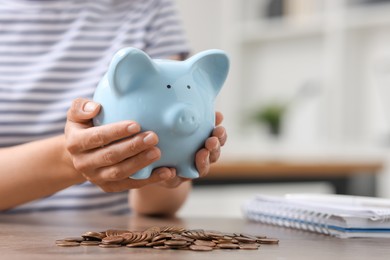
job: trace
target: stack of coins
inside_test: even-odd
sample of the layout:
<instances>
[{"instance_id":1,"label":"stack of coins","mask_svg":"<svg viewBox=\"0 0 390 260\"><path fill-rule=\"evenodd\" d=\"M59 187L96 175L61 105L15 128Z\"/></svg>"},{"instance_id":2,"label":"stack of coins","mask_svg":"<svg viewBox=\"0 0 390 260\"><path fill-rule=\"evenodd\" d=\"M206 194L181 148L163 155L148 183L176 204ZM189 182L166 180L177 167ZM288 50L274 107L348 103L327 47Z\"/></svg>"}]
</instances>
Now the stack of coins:
<instances>
[{"instance_id":1,"label":"stack of coins","mask_svg":"<svg viewBox=\"0 0 390 260\"><path fill-rule=\"evenodd\" d=\"M111 229L99 232L92 231L86 232L79 237L72 237L56 240L56 245L63 247L86 246L98 246L104 248L116 248L120 247L135 248L143 247L157 249L175 249L199 251L210 251L216 249L230 249L257 250L261 244L278 244L280 240L273 238L268 238L265 236L253 235L238 233L230 233L199 229L188 229L173 226L169 227L152 227L142 231L116 230Z\"/></svg>"}]
</instances>

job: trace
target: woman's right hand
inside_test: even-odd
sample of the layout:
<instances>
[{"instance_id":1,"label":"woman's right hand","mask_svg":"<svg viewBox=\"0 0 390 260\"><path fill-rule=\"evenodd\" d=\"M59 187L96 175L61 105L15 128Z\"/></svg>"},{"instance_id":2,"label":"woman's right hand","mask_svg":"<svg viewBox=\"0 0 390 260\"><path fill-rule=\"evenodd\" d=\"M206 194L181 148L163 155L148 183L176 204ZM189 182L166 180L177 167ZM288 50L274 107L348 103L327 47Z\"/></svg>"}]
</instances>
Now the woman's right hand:
<instances>
[{"instance_id":1,"label":"woman's right hand","mask_svg":"<svg viewBox=\"0 0 390 260\"><path fill-rule=\"evenodd\" d=\"M148 179L140 180L135 180L128 177L150 164L160 159L161 151L155 146L158 142L158 136L152 131L142 132L139 124L133 121L123 121L101 126L93 127L92 118L98 114L100 109L100 105L87 99L80 98L73 101L72 105L67 114L67 122L65 128L65 137L66 147L73 165L76 171L83 175L85 179L97 185L106 192L114 192L127 190L142 187L146 185L163 181L169 180L175 177L175 172L171 169L163 167L156 169Z\"/></svg>"}]
</instances>

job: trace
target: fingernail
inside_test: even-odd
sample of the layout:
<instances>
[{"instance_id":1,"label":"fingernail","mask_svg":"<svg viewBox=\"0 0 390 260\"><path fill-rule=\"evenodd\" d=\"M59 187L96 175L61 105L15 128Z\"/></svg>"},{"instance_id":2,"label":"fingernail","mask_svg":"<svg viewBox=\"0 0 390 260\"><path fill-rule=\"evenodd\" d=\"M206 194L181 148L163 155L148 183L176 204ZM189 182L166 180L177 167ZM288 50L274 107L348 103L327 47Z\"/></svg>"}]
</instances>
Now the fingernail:
<instances>
[{"instance_id":1,"label":"fingernail","mask_svg":"<svg viewBox=\"0 0 390 260\"><path fill-rule=\"evenodd\" d=\"M151 145L156 143L155 135L152 133L150 133L144 137L143 142L148 145Z\"/></svg>"},{"instance_id":2,"label":"fingernail","mask_svg":"<svg viewBox=\"0 0 390 260\"><path fill-rule=\"evenodd\" d=\"M132 124L130 125L129 125L127 130L128 130L129 133L135 133L139 131L139 128L137 124Z\"/></svg>"},{"instance_id":3,"label":"fingernail","mask_svg":"<svg viewBox=\"0 0 390 260\"><path fill-rule=\"evenodd\" d=\"M150 160L157 158L159 155L159 154L156 150L152 150L148 152L147 151L146 158Z\"/></svg>"},{"instance_id":4,"label":"fingernail","mask_svg":"<svg viewBox=\"0 0 390 260\"><path fill-rule=\"evenodd\" d=\"M169 171L163 171L163 172L159 174L159 176L160 178L165 180L168 179L172 178L173 173Z\"/></svg>"},{"instance_id":5,"label":"fingernail","mask_svg":"<svg viewBox=\"0 0 390 260\"><path fill-rule=\"evenodd\" d=\"M97 107L99 105L93 102L88 102L84 105L83 110L86 112L91 112L95 111L95 110Z\"/></svg>"},{"instance_id":6,"label":"fingernail","mask_svg":"<svg viewBox=\"0 0 390 260\"><path fill-rule=\"evenodd\" d=\"M208 153L204 161L204 163L206 166L209 162L210 158L210 153Z\"/></svg>"}]
</instances>

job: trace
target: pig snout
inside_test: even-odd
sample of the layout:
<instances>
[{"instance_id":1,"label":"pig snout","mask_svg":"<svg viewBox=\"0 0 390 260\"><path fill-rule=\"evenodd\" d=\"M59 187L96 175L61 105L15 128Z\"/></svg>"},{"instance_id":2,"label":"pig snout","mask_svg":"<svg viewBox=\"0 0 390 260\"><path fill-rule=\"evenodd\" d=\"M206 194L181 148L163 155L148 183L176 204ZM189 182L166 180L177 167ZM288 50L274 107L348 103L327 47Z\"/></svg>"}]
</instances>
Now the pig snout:
<instances>
[{"instance_id":1,"label":"pig snout","mask_svg":"<svg viewBox=\"0 0 390 260\"><path fill-rule=\"evenodd\" d=\"M165 121L168 127L175 133L179 135L190 135L198 129L200 125L200 118L197 112L193 109L185 105L176 105L169 109L169 110L165 117Z\"/></svg>"}]
</instances>

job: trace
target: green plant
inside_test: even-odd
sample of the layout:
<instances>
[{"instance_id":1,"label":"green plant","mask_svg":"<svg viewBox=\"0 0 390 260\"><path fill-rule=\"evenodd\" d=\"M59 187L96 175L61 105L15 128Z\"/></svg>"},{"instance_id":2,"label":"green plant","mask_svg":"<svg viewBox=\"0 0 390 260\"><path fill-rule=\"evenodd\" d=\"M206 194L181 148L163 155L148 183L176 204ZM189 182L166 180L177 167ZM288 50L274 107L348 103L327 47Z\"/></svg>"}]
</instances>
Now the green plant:
<instances>
[{"instance_id":1,"label":"green plant","mask_svg":"<svg viewBox=\"0 0 390 260\"><path fill-rule=\"evenodd\" d=\"M259 108L253 113L253 117L252 117L255 122L268 125L271 134L275 135L279 135L281 130L281 126L282 120L286 110L286 105L276 102L272 103L270 103Z\"/></svg>"}]
</instances>

